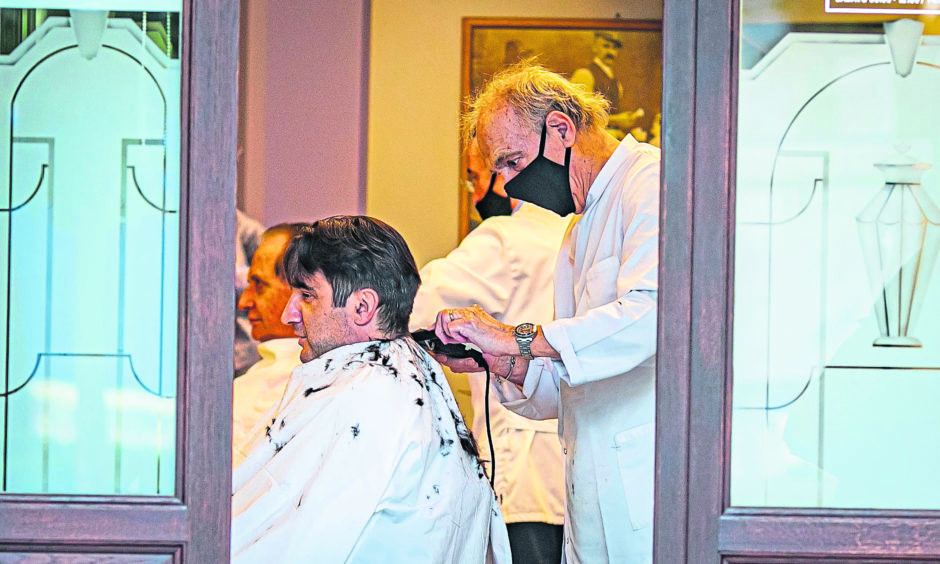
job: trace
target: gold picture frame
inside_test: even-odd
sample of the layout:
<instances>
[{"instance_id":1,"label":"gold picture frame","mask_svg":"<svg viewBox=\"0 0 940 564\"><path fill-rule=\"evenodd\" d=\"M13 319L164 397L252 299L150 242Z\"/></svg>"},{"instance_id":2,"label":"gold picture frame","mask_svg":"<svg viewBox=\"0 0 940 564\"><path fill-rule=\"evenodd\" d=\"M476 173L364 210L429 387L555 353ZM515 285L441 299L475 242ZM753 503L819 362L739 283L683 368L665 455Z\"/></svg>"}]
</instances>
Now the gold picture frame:
<instances>
[{"instance_id":1,"label":"gold picture frame","mask_svg":"<svg viewBox=\"0 0 940 564\"><path fill-rule=\"evenodd\" d=\"M468 17L463 19L462 44L462 111L466 109L467 101L495 72L517 61L534 57L536 62L570 78L575 71L587 67L594 57L594 46L599 37L610 37L614 44L620 43L619 52L610 66L622 86L620 110L644 108L644 115L633 124L649 136L657 115L661 113L662 68L662 20L497 18L482 18ZM459 199L459 239L463 238L479 221L472 209L471 195L462 187ZM460 164L460 180L466 178L466 161L461 149Z\"/></svg>"}]
</instances>

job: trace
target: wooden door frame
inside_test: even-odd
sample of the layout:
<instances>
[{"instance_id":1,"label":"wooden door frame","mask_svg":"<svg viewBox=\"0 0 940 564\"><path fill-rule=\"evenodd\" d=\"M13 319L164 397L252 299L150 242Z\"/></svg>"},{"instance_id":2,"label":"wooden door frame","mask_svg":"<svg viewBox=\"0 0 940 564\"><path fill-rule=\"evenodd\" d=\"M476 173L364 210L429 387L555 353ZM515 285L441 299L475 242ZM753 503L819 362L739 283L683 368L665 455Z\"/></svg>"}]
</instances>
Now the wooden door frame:
<instances>
[{"instance_id":1,"label":"wooden door frame","mask_svg":"<svg viewBox=\"0 0 940 564\"><path fill-rule=\"evenodd\" d=\"M57 552L83 554L167 554L176 562L227 562L229 558L231 479L231 410L233 358L234 295L232 283L235 232L236 76L238 57L238 3L221 0L183 0L182 21L186 22L181 48L181 177L178 359L176 497L0 495L0 552Z\"/></svg>"},{"instance_id":2,"label":"wooden door frame","mask_svg":"<svg viewBox=\"0 0 940 564\"><path fill-rule=\"evenodd\" d=\"M656 563L810 562L833 558L863 562L902 558L911 561L940 558L940 511L857 510L730 507L727 484L730 455L731 375L733 268L737 49L739 0L664 0L663 186L661 195L660 288L657 383L657 435L654 554Z\"/></svg>"},{"instance_id":3,"label":"wooden door frame","mask_svg":"<svg viewBox=\"0 0 940 564\"><path fill-rule=\"evenodd\" d=\"M724 379L727 338L721 331L727 318L726 277L730 272L728 223L720 219L729 215L731 73L728 1L708 3L696 0L664 0L664 65L659 317L657 366L656 481L654 524L654 561L661 563L717 562L717 519L722 510L724 425Z\"/></svg>"}]
</instances>

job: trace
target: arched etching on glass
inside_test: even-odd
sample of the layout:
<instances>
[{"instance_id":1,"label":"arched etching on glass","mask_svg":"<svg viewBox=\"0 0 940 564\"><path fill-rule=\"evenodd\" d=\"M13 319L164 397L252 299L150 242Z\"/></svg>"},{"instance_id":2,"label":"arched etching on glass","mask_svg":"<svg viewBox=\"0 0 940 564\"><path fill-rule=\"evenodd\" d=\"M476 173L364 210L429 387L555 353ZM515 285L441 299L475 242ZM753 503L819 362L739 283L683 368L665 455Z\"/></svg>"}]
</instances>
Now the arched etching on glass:
<instances>
[{"instance_id":1,"label":"arched etching on glass","mask_svg":"<svg viewBox=\"0 0 940 564\"><path fill-rule=\"evenodd\" d=\"M856 218L885 186L885 177L876 165L902 149L926 162L940 163L940 113L928 103L929 93L940 91L940 43L934 38L925 38L912 73L905 78L896 72L883 34L789 33L751 70L742 71L740 83L735 251L734 366L731 500L734 505L881 507L926 507L940 502L940 490L925 489L926 479L920 468L938 466L940 459L910 465L905 484L893 477L889 486L865 487L865 480L887 481L888 466L920 456L905 441L889 440L887 429L912 428L928 407L923 401L940 393L940 321L935 314L924 314L910 326L922 338L923 348L889 349L872 345L880 333ZM940 312L940 294L935 286L922 297L921 312ZM923 175L925 191L936 201L936 167ZM889 424L880 421L878 413L896 418ZM880 453L866 451L883 439ZM849 431L851 413L856 422L855 434ZM869 422L858 416L858 409L868 414Z\"/></svg>"},{"instance_id":2,"label":"arched etching on glass","mask_svg":"<svg viewBox=\"0 0 940 564\"><path fill-rule=\"evenodd\" d=\"M179 197L179 64L142 35L140 25L129 19L108 19L100 37L100 48L88 59L80 53L70 18L50 17L8 56L0 57L0 104L10 109L10 125L5 125L0 224L0 326L5 338L2 413L2 491L24 493L173 495L175 482Z\"/></svg>"}]
</instances>

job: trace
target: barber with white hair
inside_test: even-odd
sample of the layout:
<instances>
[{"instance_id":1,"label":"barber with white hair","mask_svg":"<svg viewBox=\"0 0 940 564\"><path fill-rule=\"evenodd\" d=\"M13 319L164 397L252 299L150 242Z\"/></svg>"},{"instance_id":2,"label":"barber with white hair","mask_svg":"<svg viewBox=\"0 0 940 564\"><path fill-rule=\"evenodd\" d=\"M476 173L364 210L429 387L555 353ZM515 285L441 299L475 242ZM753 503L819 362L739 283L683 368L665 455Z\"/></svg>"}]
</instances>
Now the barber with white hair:
<instances>
[{"instance_id":1,"label":"barber with white hair","mask_svg":"<svg viewBox=\"0 0 940 564\"><path fill-rule=\"evenodd\" d=\"M655 355L656 339L660 153L656 147L637 142L630 134L619 142L606 131L608 101L539 66L523 64L496 75L473 102L464 122L468 138L475 134L488 166L505 179L507 195L537 204L560 215L582 214L564 238L554 274L555 320L539 325L524 323L514 326L499 322L478 306L439 312L434 330L444 342L471 343L482 350L493 372L509 381L498 387L503 404L522 415L537 419L558 417L566 468L566 513L564 554L567 562L651 562L654 469ZM473 371L473 361L447 360L447 364L456 371Z\"/></svg>"}]
</instances>

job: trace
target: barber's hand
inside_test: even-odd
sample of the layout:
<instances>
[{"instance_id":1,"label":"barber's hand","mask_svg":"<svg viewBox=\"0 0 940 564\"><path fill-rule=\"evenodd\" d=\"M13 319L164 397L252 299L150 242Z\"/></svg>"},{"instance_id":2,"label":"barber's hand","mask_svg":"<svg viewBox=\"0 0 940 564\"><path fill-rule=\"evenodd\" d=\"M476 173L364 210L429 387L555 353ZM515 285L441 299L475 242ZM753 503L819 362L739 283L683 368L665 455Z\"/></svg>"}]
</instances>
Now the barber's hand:
<instances>
[{"instance_id":1,"label":"barber's hand","mask_svg":"<svg viewBox=\"0 0 940 564\"><path fill-rule=\"evenodd\" d=\"M501 357L519 354L518 346L513 335L514 327L500 322L491 316L478 305L469 307L443 310L438 314L434 328L436 334L445 344L456 343L470 343L476 346L486 355L494 357Z\"/></svg>"},{"instance_id":2,"label":"barber's hand","mask_svg":"<svg viewBox=\"0 0 940 564\"><path fill-rule=\"evenodd\" d=\"M431 353L432 357L442 365L445 366L455 373L471 373L480 372L483 370L472 358L453 358L437 353Z\"/></svg>"},{"instance_id":3,"label":"barber's hand","mask_svg":"<svg viewBox=\"0 0 940 564\"><path fill-rule=\"evenodd\" d=\"M505 356L499 357L485 358L490 365L491 375L498 381L508 381L521 389L528 369L529 361L520 356Z\"/></svg>"},{"instance_id":4,"label":"barber's hand","mask_svg":"<svg viewBox=\"0 0 940 564\"><path fill-rule=\"evenodd\" d=\"M529 361L516 355L514 363L510 361L510 356L495 357L490 355L483 355L489 367L491 376L498 381L506 380L520 388L522 387L528 367ZM438 354L431 355L441 364L448 367L454 373L474 373L482 370L473 359L464 358L460 359L453 358Z\"/></svg>"}]
</instances>

